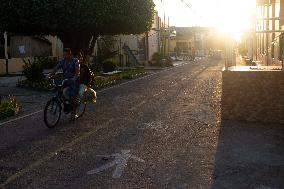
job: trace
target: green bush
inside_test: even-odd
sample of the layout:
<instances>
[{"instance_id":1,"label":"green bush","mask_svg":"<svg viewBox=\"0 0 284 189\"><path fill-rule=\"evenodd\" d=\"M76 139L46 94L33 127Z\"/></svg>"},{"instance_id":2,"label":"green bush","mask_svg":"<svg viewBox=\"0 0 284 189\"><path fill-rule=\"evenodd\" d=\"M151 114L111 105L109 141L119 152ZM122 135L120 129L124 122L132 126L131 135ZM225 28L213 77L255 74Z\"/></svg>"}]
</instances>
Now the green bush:
<instances>
[{"instance_id":1,"label":"green bush","mask_svg":"<svg viewBox=\"0 0 284 189\"><path fill-rule=\"evenodd\" d=\"M43 80L44 78L43 69L43 65L39 58L38 57L34 57L32 60L32 62L30 59L26 60L23 59L24 63L23 70L24 68L23 73L27 79L28 80L34 82L38 82Z\"/></svg>"},{"instance_id":2,"label":"green bush","mask_svg":"<svg viewBox=\"0 0 284 189\"><path fill-rule=\"evenodd\" d=\"M103 72L108 73L106 72L111 72L115 70L117 66L117 63L115 61L109 60L105 60L104 62L103 60L102 69L103 67Z\"/></svg>"},{"instance_id":3,"label":"green bush","mask_svg":"<svg viewBox=\"0 0 284 189\"><path fill-rule=\"evenodd\" d=\"M171 58L169 56L165 56L161 53L157 53L157 52L153 54L152 59L152 65L155 66L173 66L173 62Z\"/></svg>"},{"instance_id":4,"label":"green bush","mask_svg":"<svg viewBox=\"0 0 284 189\"><path fill-rule=\"evenodd\" d=\"M103 62L102 56L95 56L97 57L93 57L92 61L91 61L89 66L91 70L95 73L100 72L103 70L102 62Z\"/></svg>"},{"instance_id":5,"label":"green bush","mask_svg":"<svg viewBox=\"0 0 284 189\"><path fill-rule=\"evenodd\" d=\"M152 57L152 61L156 63L157 64L161 63L161 61L163 58L163 57L162 53L159 53L157 52L153 54Z\"/></svg>"},{"instance_id":6,"label":"green bush","mask_svg":"<svg viewBox=\"0 0 284 189\"><path fill-rule=\"evenodd\" d=\"M57 62L57 60L55 58L46 56L47 57L37 57L39 63L42 65L43 69L52 69L56 66Z\"/></svg>"},{"instance_id":7,"label":"green bush","mask_svg":"<svg viewBox=\"0 0 284 189\"><path fill-rule=\"evenodd\" d=\"M15 97L9 97L8 99L2 100L0 102L0 120L10 117L18 113L19 109L19 107L16 101Z\"/></svg>"},{"instance_id":8,"label":"green bush","mask_svg":"<svg viewBox=\"0 0 284 189\"><path fill-rule=\"evenodd\" d=\"M29 88L39 90L51 90L53 88L53 84L50 80L44 79L43 80L35 82L34 81L26 80L22 80L18 81L17 87L18 85L18 87Z\"/></svg>"}]
</instances>

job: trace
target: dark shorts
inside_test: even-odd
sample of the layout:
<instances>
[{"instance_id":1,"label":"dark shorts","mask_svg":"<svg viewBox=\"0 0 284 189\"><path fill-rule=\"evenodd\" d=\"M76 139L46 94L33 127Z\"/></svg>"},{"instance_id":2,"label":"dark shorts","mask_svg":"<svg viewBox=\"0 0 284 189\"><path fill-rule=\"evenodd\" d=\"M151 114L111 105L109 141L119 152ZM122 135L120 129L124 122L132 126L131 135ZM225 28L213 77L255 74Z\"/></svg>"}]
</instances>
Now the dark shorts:
<instances>
[{"instance_id":1,"label":"dark shorts","mask_svg":"<svg viewBox=\"0 0 284 189\"><path fill-rule=\"evenodd\" d=\"M68 93L70 97L71 100L72 98L77 96L79 92L79 82L74 81L73 79L68 79L70 80L65 81L63 88L67 88L68 86L69 90Z\"/></svg>"}]
</instances>

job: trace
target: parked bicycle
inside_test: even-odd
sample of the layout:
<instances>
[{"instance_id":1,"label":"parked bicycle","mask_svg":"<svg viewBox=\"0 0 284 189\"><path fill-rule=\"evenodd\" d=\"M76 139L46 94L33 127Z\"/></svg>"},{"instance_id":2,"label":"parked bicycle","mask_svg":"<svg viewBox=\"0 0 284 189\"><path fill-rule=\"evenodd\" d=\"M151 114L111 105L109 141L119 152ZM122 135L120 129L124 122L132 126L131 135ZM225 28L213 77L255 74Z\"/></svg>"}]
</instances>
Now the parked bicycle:
<instances>
[{"instance_id":1,"label":"parked bicycle","mask_svg":"<svg viewBox=\"0 0 284 189\"><path fill-rule=\"evenodd\" d=\"M56 76L52 78L51 78L54 88L55 92L55 96L50 99L46 104L44 111L44 119L45 125L49 128L54 128L59 122L61 115L62 111L62 109L65 114L69 114L72 110L72 103L65 98L64 96L63 89L66 87L67 79L64 79L64 80L60 82L56 82L55 78ZM83 97L77 97L77 100L76 119L82 117L85 112L87 103L85 99L83 94Z\"/></svg>"}]
</instances>

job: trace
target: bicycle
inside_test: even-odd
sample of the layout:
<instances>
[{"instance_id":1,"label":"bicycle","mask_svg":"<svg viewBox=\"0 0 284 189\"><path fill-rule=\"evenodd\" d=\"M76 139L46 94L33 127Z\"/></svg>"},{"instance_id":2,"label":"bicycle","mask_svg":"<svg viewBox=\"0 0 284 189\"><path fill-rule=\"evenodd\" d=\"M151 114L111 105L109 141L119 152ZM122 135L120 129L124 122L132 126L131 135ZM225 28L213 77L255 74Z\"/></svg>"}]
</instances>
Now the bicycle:
<instances>
[{"instance_id":1,"label":"bicycle","mask_svg":"<svg viewBox=\"0 0 284 189\"><path fill-rule=\"evenodd\" d=\"M57 84L56 83L54 78L50 78L52 81L53 86L55 90L55 96L50 99L46 104L44 110L44 119L45 125L49 128L53 128L59 123L61 115L63 109L65 114L69 114L70 113L72 109L71 102L69 101L64 97L63 90L66 86L65 83L68 79L65 79L61 82ZM77 107L76 111L77 115L75 119L78 119L83 116L84 112L85 113L87 101L83 98L77 97Z\"/></svg>"}]
</instances>

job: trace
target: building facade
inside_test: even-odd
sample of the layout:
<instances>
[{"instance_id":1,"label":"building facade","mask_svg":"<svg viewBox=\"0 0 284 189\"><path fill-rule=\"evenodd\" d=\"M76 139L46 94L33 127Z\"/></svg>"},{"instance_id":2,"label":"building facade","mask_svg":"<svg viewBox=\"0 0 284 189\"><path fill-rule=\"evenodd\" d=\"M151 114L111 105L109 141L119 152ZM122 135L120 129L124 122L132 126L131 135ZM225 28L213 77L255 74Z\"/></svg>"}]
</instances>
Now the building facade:
<instances>
[{"instance_id":1,"label":"building facade","mask_svg":"<svg viewBox=\"0 0 284 189\"><path fill-rule=\"evenodd\" d=\"M254 38L254 55L253 59L258 60L264 65L280 65L284 55L283 51L284 39L283 41L284 23L284 0L257 0L256 15L255 30L256 32Z\"/></svg>"},{"instance_id":2,"label":"building facade","mask_svg":"<svg viewBox=\"0 0 284 189\"><path fill-rule=\"evenodd\" d=\"M23 66L24 64L22 58L29 58L37 56L46 56L53 57L58 59L63 57L63 44L59 38L55 36L26 36L12 35L8 35L7 40L7 61L5 54L5 43L4 38L0 38L0 75L8 73L20 72L23 71Z\"/></svg>"},{"instance_id":3,"label":"building facade","mask_svg":"<svg viewBox=\"0 0 284 189\"><path fill-rule=\"evenodd\" d=\"M211 28L203 27L174 27L170 28L176 32L176 36L172 39L170 41L170 53L175 53L179 56L180 54L181 56L187 54L192 49L196 50L195 51L196 56L204 56L208 54L210 41L209 37L212 30Z\"/></svg>"}]
</instances>

